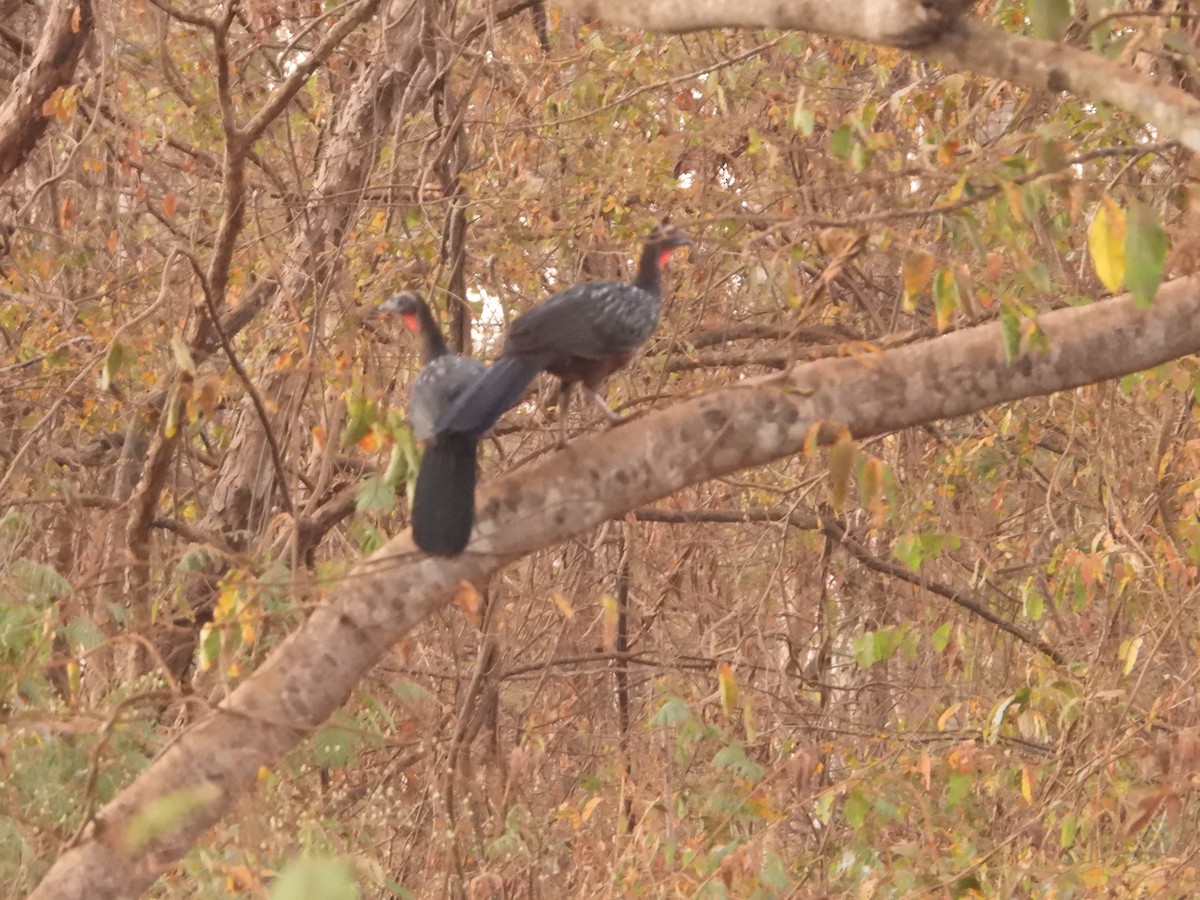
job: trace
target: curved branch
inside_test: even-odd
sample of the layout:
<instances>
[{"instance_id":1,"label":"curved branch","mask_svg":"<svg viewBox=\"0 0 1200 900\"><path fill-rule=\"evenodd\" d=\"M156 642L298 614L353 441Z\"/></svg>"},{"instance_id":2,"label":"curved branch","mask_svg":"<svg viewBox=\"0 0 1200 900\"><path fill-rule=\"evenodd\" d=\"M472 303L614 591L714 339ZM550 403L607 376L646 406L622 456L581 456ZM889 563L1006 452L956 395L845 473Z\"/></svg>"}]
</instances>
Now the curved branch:
<instances>
[{"instance_id":1,"label":"curved branch","mask_svg":"<svg viewBox=\"0 0 1200 900\"><path fill-rule=\"evenodd\" d=\"M1030 88L1071 93L1088 101L1109 103L1154 126L1160 136L1174 138L1194 151L1200 151L1200 99L1174 86L1158 82L1127 66L1078 47L1012 35L960 16L971 4L955 0L842 0L838 2L780 3L768 0L559 0L562 6L589 17L670 34L728 27L794 29L912 49L928 58L954 68L996 77Z\"/></svg>"},{"instance_id":2,"label":"curved branch","mask_svg":"<svg viewBox=\"0 0 1200 900\"><path fill-rule=\"evenodd\" d=\"M80 843L58 859L32 898L112 898L133 896L176 861L256 783L260 766L270 765L315 729L348 698L357 683L399 638L448 602L462 579L482 581L505 564L695 483L802 451L814 432L830 439L846 427L858 439L975 411L1015 399L1065 390L1149 368L1200 350L1200 276L1164 284L1151 308L1140 311L1128 297L1050 312L1038 318L1049 348L1006 361L1000 324L994 323L877 354L822 360L782 373L711 392L579 441L539 462L497 480L480 491L475 538L465 554L450 560L426 558L414 550L409 534L399 535L354 568L321 606L209 717L182 734L142 774L94 817ZM164 798L187 798L189 812L134 846L129 843L130 825L160 808Z\"/></svg>"}]
</instances>

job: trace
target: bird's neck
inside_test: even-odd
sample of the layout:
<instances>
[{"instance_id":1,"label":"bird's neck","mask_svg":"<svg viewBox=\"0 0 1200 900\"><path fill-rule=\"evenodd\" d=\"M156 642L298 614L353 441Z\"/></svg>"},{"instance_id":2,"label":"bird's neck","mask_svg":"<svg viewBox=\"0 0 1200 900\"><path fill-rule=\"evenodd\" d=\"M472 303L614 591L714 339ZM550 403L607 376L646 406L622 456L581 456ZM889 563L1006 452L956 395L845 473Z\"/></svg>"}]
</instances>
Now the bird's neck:
<instances>
[{"instance_id":1,"label":"bird's neck","mask_svg":"<svg viewBox=\"0 0 1200 900\"><path fill-rule=\"evenodd\" d=\"M634 285L656 296L661 293L661 258L662 248L652 244L647 244L643 248Z\"/></svg>"},{"instance_id":2,"label":"bird's neck","mask_svg":"<svg viewBox=\"0 0 1200 900\"><path fill-rule=\"evenodd\" d=\"M448 349L439 327L425 303L418 307L417 314L420 324L420 335L422 351L422 363L427 363L448 353Z\"/></svg>"}]
</instances>

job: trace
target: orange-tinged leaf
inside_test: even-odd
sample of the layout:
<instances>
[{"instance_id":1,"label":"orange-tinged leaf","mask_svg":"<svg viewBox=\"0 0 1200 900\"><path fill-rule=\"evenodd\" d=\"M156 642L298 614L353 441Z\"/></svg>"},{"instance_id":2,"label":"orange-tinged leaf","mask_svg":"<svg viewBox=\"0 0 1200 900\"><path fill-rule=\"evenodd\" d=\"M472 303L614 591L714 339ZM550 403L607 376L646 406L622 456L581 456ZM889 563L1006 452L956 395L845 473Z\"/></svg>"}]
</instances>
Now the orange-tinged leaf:
<instances>
[{"instance_id":1,"label":"orange-tinged leaf","mask_svg":"<svg viewBox=\"0 0 1200 900\"><path fill-rule=\"evenodd\" d=\"M115 253L119 246L119 239L117 230L113 229L108 236L107 249L109 253Z\"/></svg>"},{"instance_id":2,"label":"orange-tinged leaf","mask_svg":"<svg viewBox=\"0 0 1200 900\"><path fill-rule=\"evenodd\" d=\"M839 513L843 510L848 491L849 483L857 453L857 448L852 436L844 433L830 449L828 466L829 470L831 501L833 508Z\"/></svg>"},{"instance_id":3,"label":"orange-tinged leaf","mask_svg":"<svg viewBox=\"0 0 1200 900\"><path fill-rule=\"evenodd\" d=\"M929 791L931 787L931 773L932 765L931 758L928 753L923 752L918 761L917 770L921 777L923 785L926 791Z\"/></svg>"},{"instance_id":4,"label":"orange-tinged leaf","mask_svg":"<svg viewBox=\"0 0 1200 900\"><path fill-rule=\"evenodd\" d=\"M44 100L42 105L41 112L44 117L48 118L56 116L60 101L63 89L60 87Z\"/></svg>"},{"instance_id":5,"label":"orange-tinged leaf","mask_svg":"<svg viewBox=\"0 0 1200 900\"><path fill-rule=\"evenodd\" d=\"M167 218L174 218L177 210L177 195L174 193L167 193L163 199L162 207L164 214Z\"/></svg>"},{"instance_id":6,"label":"orange-tinged leaf","mask_svg":"<svg viewBox=\"0 0 1200 900\"><path fill-rule=\"evenodd\" d=\"M81 7L77 4L72 13L70 26L73 33L78 34L81 26Z\"/></svg>"},{"instance_id":7,"label":"orange-tinged leaf","mask_svg":"<svg viewBox=\"0 0 1200 900\"><path fill-rule=\"evenodd\" d=\"M551 595L552 599L565 619L569 621L573 621L575 617L575 612L571 603L562 593L555 591Z\"/></svg>"},{"instance_id":8,"label":"orange-tinged leaf","mask_svg":"<svg viewBox=\"0 0 1200 900\"><path fill-rule=\"evenodd\" d=\"M986 272L989 279L994 280L998 280L1003 273L1003 258L1000 253L993 251L987 254L986 261Z\"/></svg>"},{"instance_id":9,"label":"orange-tinged leaf","mask_svg":"<svg viewBox=\"0 0 1200 900\"><path fill-rule=\"evenodd\" d=\"M1022 796L1028 805L1033 805L1033 792L1035 785L1035 776L1032 770L1027 766L1023 766L1021 773L1021 783L1020 787Z\"/></svg>"},{"instance_id":10,"label":"orange-tinged leaf","mask_svg":"<svg viewBox=\"0 0 1200 900\"><path fill-rule=\"evenodd\" d=\"M727 662L722 662L718 668L718 682L720 699L724 712L728 715L732 715L737 708L738 689L732 666Z\"/></svg>"},{"instance_id":11,"label":"orange-tinged leaf","mask_svg":"<svg viewBox=\"0 0 1200 900\"><path fill-rule=\"evenodd\" d=\"M60 225L63 230L71 230L78 220L77 204L73 196L69 195L63 199L60 209Z\"/></svg>"},{"instance_id":12,"label":"orange-tinged leaf","mask_svg":"<svg viewBox=\"0 0 1200 900\"><path fill-rule=\"evenodd\" d=\"M326 443L327 437L326 430L323 425L318 424L310 428L314 446L318 451L323 449Z\"/></svg>"},{"instance_id":13,"label":"orange-tinged leaf","mask_svg":"<svg viewBox=\"0 0 1200 900\"><path fill-rule=\"evenodd\" d=\"M1014 219L1019 223L1025 223L1025 218L1023 208L1023 201L1018 187L1011 182L1005 182L1002 187L1006 197L1009 210Z\"/></svg>"},{"instance_id":14,"label":"orange-tinged leaf","mask_svg":"<svg viewBox=\"0 0 1200 900\"><path fill-rule=\"evenodd\" d=\"M1126 226L1125 213L1111 197L1105 196L1102 201L1088 230L1088 246L1097 275L1108 290L1114 293L1120 291L1125 279L1125 258Z\"/></svg>"},{"instance_id":15,"label":"orange-tinged leaf","mask_svg":"<svg viewBox=\"0 0 1200 900\"><path fill-rule=\"evenodd\" d=\"M453 601L460 609L471 623L478 626L482 621L483 598L474 585L465 580L460 580Z\"/></svg>"},{"instance_id":16,"label":"orange-tinged leaf","mask_svg":"<svg viewBox=\"0 0 1200 900\"><path fill-rule=\"evenodd\" d=\"M812 424L807 431L804 439L802 452L805 457L811 457L817 448L821 430L821 422L817 421Z\"/></svg>"},{"instance_id":17,"label":"orange-tinged leaf","mask_svg":"<svg viewBox=\"0 0 1200 900\"><path fill-rule=\"evenodd\" d=\"M935 259L934 255L926 251L914 251L905 258L902 271L904 292L904 304L906 311L912 312L916 309L918 297L928 284L934 269Z\"/></svg>"},{"instance_id":18,"label":"orange-tinged leaf","mask_svg":"<svg viewBox=\"0 0 1200 900\"><path fill-rule=\"evenodd\" d=\"M610 595L605 595L602 599L602 646L606 653L615 650L619 617L619 612L616 599Z\"/></svg>"},{"instance_id":19,"label":"orange-tinged leaf","mask_svg":"<svg viewBox=\"0 0 1200 900\"><path fill-rule=\"evenodd\" d=\"M374 430L370 430L360 438L357 444L358 448L367 453L375 452L378 449L380 442L378 437Z\"/></svg>"}]
</instances>

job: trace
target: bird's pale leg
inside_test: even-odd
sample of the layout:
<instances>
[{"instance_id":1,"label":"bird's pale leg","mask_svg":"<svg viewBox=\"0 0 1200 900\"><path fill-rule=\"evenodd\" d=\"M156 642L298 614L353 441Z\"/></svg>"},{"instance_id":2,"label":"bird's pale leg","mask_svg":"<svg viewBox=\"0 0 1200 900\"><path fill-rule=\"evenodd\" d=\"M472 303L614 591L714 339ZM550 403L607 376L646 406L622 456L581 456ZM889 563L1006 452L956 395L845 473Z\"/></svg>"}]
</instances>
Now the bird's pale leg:
<instances>
[{"instance_id":1,"label":"bird's pale leg","mask_svg":"<svg viewBox=\"0 0 1200 900\"><path fill-rule=\"evenodd\" d=\"M585 385L584 388L589 394L603 412L611 425L617 425L624 421L626 417L615 411L609 406L604 396L596 389L590 386Z\"/></svg>"},{"instance_id":2,"label":"bird's pale leg","mask_svg":"<svg viewBox=\"0 0 1200 900\"><path fill-rule=\"evenodd\" d=\"M565 447L568 442L568 416L573 384L562 380L560 383L556 414L559 421L559 448Z\"/></svg>"}]
</instances>

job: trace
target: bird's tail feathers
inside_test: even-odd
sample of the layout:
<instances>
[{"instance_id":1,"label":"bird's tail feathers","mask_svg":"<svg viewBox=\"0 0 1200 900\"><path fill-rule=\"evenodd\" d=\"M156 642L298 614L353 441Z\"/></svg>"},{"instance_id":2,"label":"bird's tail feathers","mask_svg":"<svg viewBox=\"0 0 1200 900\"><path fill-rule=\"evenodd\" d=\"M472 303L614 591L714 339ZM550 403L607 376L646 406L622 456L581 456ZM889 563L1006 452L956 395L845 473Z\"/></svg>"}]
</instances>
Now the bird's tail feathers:
<instances>
[{"instance_id":1,"label":"bird's tail feathers","mask_svg":"<svg viewBox=\"0 0 1200 900\"><path fill-rule=\"evenodd\" d=\"M413 540L419 548L429 554L448 557L459 555L468 543L473 524L476 475L476 441L471 437L459 434L447 434L439 437L426 449L416 481L412 513Z\"/></svg>"},{"instance_id":2,"label":"bird's tail feathers","mask_svg":"<svg viewBox=\"0 0 1200 900\"><path fill-rule=\"evenodd\" d=\"M451 434L478 437L489 431L501 415L518 401L528 385L544 367L545 361L539 358L504 356L499 359L439 417L434 430L440 435Z\"/></svg>"}]
</instances>

